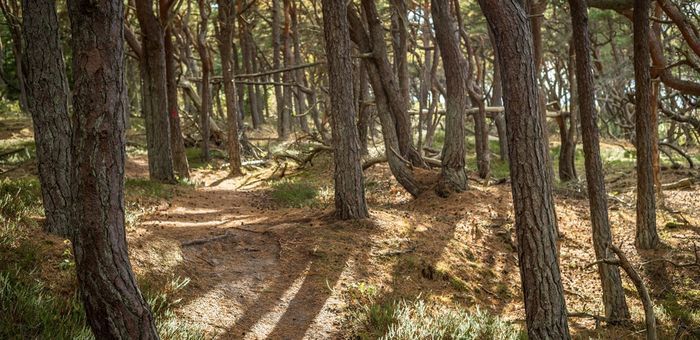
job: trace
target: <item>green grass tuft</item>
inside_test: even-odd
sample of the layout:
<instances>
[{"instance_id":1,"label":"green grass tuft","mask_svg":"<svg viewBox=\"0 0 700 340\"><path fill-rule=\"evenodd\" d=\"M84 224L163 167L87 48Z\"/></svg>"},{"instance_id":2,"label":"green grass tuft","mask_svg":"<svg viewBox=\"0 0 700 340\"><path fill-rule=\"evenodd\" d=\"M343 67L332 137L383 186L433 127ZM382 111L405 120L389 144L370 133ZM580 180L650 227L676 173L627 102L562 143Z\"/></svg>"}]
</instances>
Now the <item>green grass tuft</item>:
<instances>
[{"instance_id":1,"label":"green grass tuft","mask_svg":"<svg viewBox=\"0 0 700 340\"><path fill-rule=\"evenodd\" d=\"M271 196L276 202L284 206L291 207L300 207L309 206L315 204L318 193L318 189L314 186L305 182L296 182L284 180L272 184L272 189Z\"/></svg>"}]
</instances>

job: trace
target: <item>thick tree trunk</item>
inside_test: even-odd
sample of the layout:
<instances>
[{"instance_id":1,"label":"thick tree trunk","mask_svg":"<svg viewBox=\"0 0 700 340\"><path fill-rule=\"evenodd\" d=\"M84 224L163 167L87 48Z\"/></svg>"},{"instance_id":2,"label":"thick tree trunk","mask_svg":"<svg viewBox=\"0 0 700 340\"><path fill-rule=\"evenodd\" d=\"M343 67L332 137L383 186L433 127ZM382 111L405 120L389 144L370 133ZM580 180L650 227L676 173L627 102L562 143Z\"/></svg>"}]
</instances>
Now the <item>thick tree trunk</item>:
<instances>
[{"instance_id":1,"label":"thick tree trunk","mask_svg":"<svg viewBox=\"0 0 700 340\"><path fill-rule=\"evenodd\" d=\"M651 126L651 93L649 36L649 18L650 0L634 0L633 28L634 32L634 62L635 84L635 112L636 122L635 126L637 157L637 202L636 235L635 242L638 248L649 249L658 247L660 242L656 227L656 209L652 161L653 157L650 132L655 129Z\"/></svg>"},{"instance_id":2,"label":"thick tree trunk","mask_svg":"<svg viewBox=\"0 0 700 340\"><path fill-rule=\"evenodd\" d=\"M142 90L143 103L142 107L146 130L149 171L150 178L157 181L169 183L175 183L172 157L170 124L168 114L165 54L164 48L163 33L158 20L153 11L153 0L135 0L138 21L141 28L142 40L141 72L143 81Z\"/></svg>"},{"instance_id":3,"label":"thick tree trunk","mask_svg":"<svg viewBox=\"0 0 700 340\"><path fill-rule=\"evenodd\" d=\"M124 174L125 150L124 112L127 108L127 91L124 80L123 2L118 0L96 2L89 0L74 0L68 2L72 36L74 93L73 100L75 123L71 153L72 157L72 191L74 200L71 215L72 226L76 229L73 243L79 287L88 322L97 339L158 339L153 317L146 302L140 293L129 261L124 223Z\"/></svg>"},{"instance_id":4,"label":"thick tree trunk","mask_svg":"<svg viewBox=\"0 0 700 340\"><path fill-rule=\"evenodd\" d=\"M588 52L592 46L589 39L588 16L585 0L569 0L573 30L573 43L575 47L576 61L576 78L578 90L578 101L581 118L581 126L585 163L587 187L590 205L590 214L593 233L593 242L597 260L603 260L609 258L608 248L612 243L612 239L608 214L607 199L604 178L604 172L601 160L599 141L599 133L597 123L597 113L595 109L595 94L591 58ZM597 267L601 282L606 317L613 323L627 323L630 318L618 267L600 262Z\"/></svg>"},{"instance_id":5,"label":"thick tree trunk","mask_svg":"<svg viewBox=\"0 0 700 340\"><path fill-rule=\"evenodd\" d=\"M232 66L232 48L233 30L232 30L234 10L233 5L230 0L217 0L219 12L220 37L219 38L222 74L223 78L226 106L227 126L227 145L230 167L229 171L232 176L242 175L239 135L238 116L238 111L236 99L236 86L234 80ZM250 96L253 92L249 92L249 98L254 98L253 102L256 102L255 98Z\"/></svg>"},{"instance_id":6,"label":"thick tree trunk","mask_svg":"<svg viewBox=\"0 0 700 340\"><path fill-rule=\"evenodd\" d=\"M466 150L465 141L464 115L468 107L467 86L467 62L460 49L456 33L457 27L450 13L450 0L432 0L431 7L434 27L436 34L436 40L440 49L446 81L447 92L446 101L445 128L445 139L442 152L442 167L439 181L436 190L439 196L447 197L452 192L461 192L467 190L468 186L465 165Z\"/></svg>"},{"instance_id":7,"label":"thick tree trunk","mask_svg":"<svg viewBox=\"0 0 700 340\"><path fill-rule=\"evenodd\" d=\"M68 238L72 238L72 230L69 220L69 209L71 202L71 187L70 183L71 159L70 155L71 123L68 110L69 91L59 35L59 25L54 0L22 0L23 21L23 33L25 52L22 70L27 99L27 108L32 117L34 130L39 177L45 216L44 230Z\"/></svg>"},{"instance_id":8,"label":"thick tree trunk","mask_svg":"<svg viewBox=\"0 0 700 340\"><path fill-rule=\"evenodd\" d=\"M353 72L347 13L347 8L345 0L322 0L324 34L326 45L326 56L328 63L330 107L331 115L333 146L334 144L335 212L336 216L341 219L356 219L365 218L369 216L365 200L362 169L360 164L361 156L358 133L355 123L352 82L347 78Z\"/></svg>"},{"instance_id":9,"label":"thick tree trunk","mask_svg":"<svg viewBox=\"0 0 700 340\"><path fill-rule=\"evenodd\" d=\"M164 48L166 75L166 82L170 133L170 140L172 153L173 165L175 172L182 178L189 178L189 166L185 151L184 140L182 135L181 124L178 102L175 51L173 44L172 29L166 23L170 14L168 12L172 4L172 0L160 0L160 11L161 25L164 26L163 31Z\"/></svg>"},{"instance_id":10,"label":"thick tree trunk","mask_svg":"<svg viewBox=\"0 0 700 340\"><path fill-rule=\"evenodd\" d=\"M392 30L392 42L393 50L394 68L398 81L400 93L403 98L406 107L410 107L409 88L408 57L408 25L407 10L405 0L391 0L392 14L391 28Z\"/></svg>"},{"instance_id":11,"label":"thick tree trunk","mask_svg":"<svg viewBox=\"0 0 700 340\"><path fill-rule=\"evenodd\" d=\"M521 3L514 1L480 0L479 4L494 34L504 85L504 100L509 140L509 154L519 262L525 307L528 335L530 339L570 339L557 250L558 237L552 190L552 173L548 166L549 162L548 145L544 132L545 126L544 116L539 105L532 37L527 12Z\"/></svg>"}]
</instances>

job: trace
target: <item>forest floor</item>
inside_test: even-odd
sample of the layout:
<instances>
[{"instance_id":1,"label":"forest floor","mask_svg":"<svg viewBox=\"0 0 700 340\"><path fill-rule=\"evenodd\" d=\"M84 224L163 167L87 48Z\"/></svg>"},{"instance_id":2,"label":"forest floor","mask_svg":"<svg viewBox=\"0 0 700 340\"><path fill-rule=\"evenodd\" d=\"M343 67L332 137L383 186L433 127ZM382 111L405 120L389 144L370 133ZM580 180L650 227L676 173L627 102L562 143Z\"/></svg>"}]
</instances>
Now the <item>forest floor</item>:
<instances>
[{"instance_id":1,"label":"forest floor","mask_svg":"<svg viewBox=\"0 0 700 340\"><path fill-rule=\"evenodd\" d=\"M329 154L320 154L311 165L299 170L292 162L282 173L278 167L248 168L244 177L229 178L224 161L215 160L212 166L195 165L190 182L173 186L149 182L145 154L131 150L127 162L127 231L131 261L143 289L184 282L189 284L169 293L178 299L172 303L174 314L209 337L232 339L298 339L375 338L386 333L389 327L402 327L394 314L405 300L472 312L484 311L520 328L524 321L513 221L513 209L509 183L491 184L472 179L469 191L443 199L428 190L416 200L404 192L393 179L386 164L378 164L365 171L365 186L371 217L361 222L339 222L332 219L332 166ZM634 159L627 156L630 146L617 142L603 144L606 163L609 202L614 239L642 274L653 298L663 338L690 338L700 336L700 267L678 268L657 259L666 258L682 263L693 261L693 245L700 242L700 199L698 183L664 191L666 209L659 209L658 224L664 246L658 251L640 252L634 248ZM594 260L584 184L556 185L556 211L561 238L560 261L568 311L603 315L600 286L595 268L588 267ZM72 272L60 264L70 261L70 244L35 230L30 242L41 247L33 277L46 283L47 289L58 294L73 294L76 286ZM570 325L576 338L643 338L643 309L633 285L625 276L624 285L634 321L633 328L599 326L592 318L570 318ZM667 169L661 173L664 184L698 176L697 170ZM421 182L428 187L436 179L436 171L416 170ZM30 163L26 169L14 170L10 177L17 178L35 173ZM0 244L0 255L7 256L18 243ZM24 129L8 137L32 137Z\"/></svg>"}]
</instances>

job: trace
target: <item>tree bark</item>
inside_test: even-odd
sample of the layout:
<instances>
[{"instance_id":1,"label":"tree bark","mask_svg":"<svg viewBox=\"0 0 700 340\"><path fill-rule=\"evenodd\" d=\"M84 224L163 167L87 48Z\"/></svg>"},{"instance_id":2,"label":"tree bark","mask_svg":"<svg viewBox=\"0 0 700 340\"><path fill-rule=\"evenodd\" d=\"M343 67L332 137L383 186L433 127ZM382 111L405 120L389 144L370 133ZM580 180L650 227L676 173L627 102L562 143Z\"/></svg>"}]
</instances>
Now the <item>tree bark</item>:
<instances>
[{"instance_id":1,"label":"tree bark","mask_svg":"<svg viewBox=\"0 0 700 340\"><path fill-rule=\"evenodd\" d=\"M466 151L465 142L464 114L468 107L467 88L467 62L460 49L458 37L455 33L458 29L450 13L450 0L431 0L431 7L434 28L436 33L436 40L440 49L446 81L447 92L446 101L445 128L445 139L442 152L442 168L436 191L440 196L447 197L452 192L461 192L468 189L465 165Z\"/></svg>"},{"instance_id":2,"label":"tree bark","mask_svg":"<svg viewBox=\"0 0 700 340\"><path fill-rule=\"evenodd\" d=\"M88 323L97 339L158 339L153 317L146 302L140 293L129 261L124 223L124 178L125 146L124 113L128 109L124 72L123 2L118 0L96 2L89 0L73 0L68 2L71 25L73 54L73 103L75 122L71 153L73 162L71 179L73 203L71 214L72 226L76 229L73 243L80 294L85 307Z\"/></svg>"},{"instance_id":3,"label":"tree bark","mask_svg":"<svg viewBox=\"0 0 700 340\"><path fill-rule=\"evenodd\" d=\"M170 135L170 140L172 153L173 165L175 172L182 178L189 178L189 166L185 151L184 140L182 135L180 114L178 104L175 51L173 43L172 28L166 24L170 15L169 10L173 4L173 0L160 0L160 11L161 25L163 29L164 50L166 75L166 87L169 117Z\"/></svg>"},{"instance_id":4,"label":"tree bark","mask_svg":"<svg viewBox=\"0 0 700 340\"><path fill-rule=\"evenodd\" d=\"M649 20L650 0L634 0L633 28L634 34L634 43L635 102L637 165L637 202L636 235L635 242L637 247L644 249L657 248L660 242L656 227L656 210L652 163L652 149L650 132L654 130L651 124L651 107L650 51L648 39L649 35Z\"/></svg>"},{"instance_id":5,"label":"tree bark","mask_svg":"<svg viewBox=\"0 0 700 340\"><path fill-rule=\"evenodd\" d=\"M201 147L202 153L201 157L204 162L209 162L210 158L209 147L209 143L211 135L210 126L210 118L212 110L212 99L210 85L211 72L213 67L209 53L207 41L208 21L210 10L210 5L207 0L198 0L200 15L199 29L197 41L197 48L201 61L202 76L201 79L201 89L200 126L202 138L202 143Z\"/></svg>"},{"instance_id":6,"label":"tree bark","mask_svg":"<svg viewBox=\"0 0 700 340\"><path fill-rule=\"evenodd\" d=\"M552 173L548 166L549 162L548 145L545 135L544 114L539 106L532 36L526 8L518 1L480 0L479 4L494 34L504 87L504 100L509 140L509 153L513 200L515 211L515 225L518 244L519 265L525 306L528 335L530 339L570 339L557 250L558 234L552 192Z\"/></svg>"},{"instance_id":7,"label":"tree bark","mask_svg":"<svg viewBox=\"0 0 700 340\"><path fill-rule=\"evenodd\" d=\"M607 259L610 255L607 250L612 243L612 239L608 214L607 195L605 187L603 166L601 161L599 133L597 123L597 113L595 109L595 94L591 58L589 54L591 47L589 36L588 14L585 0L569 0L573 33L573 43L575 47L576 61L576 78L578 90L578 98L585 163L587 187L590 206L590 215L593 233L593 243L597 260ZM629 323L630 315L623 289L619 270L617 266L607 264L600 262L597 267L601 282L606 318L614 323Z\"/></svg>"},{"instance_id":8,"label":"tree bark","mask_svg":"<svg viewBox=\"0 0 700 340\"><path fill-rule=\"evenodd\" d=\"M352 74L351 48L349 34L349 26L347 16L347 8L345 0L322 0L324 34L326 45L326 56L328 63L330 107L332 128L332 136L334 148L335 214L339 219L357 219L369 217L364 195L364 187L361 163L361 153L358 133L355 123L356 116L354 107L352 81L348 81L348 76Z\"/></svg>"},{"instance_id":9,"label":"tree bark","mask_svg":"<svg viewBox=\"0 0 700 340\"><path fill-rule=\"evenodd\" d=\"M281 41L280 26L281 22L280 15L280 0L272 0L271 10L272 20L272 35L273 55L272 57L274 70L277 70L281 68L281 62L280 58L281 50ZM290 131L289 121L284 104L283 91L282 86L278 85L275 85L274 89L276 102L277 126L278 139L282 140L286 140ZM273 80L276 84L280 84L280 73L273 73Z\"/></svg>"},{"instance_id":10,"label":"tree bark","mask_svg":"<svg viewBox=\"0 0 700 340\"><path fill-rule=\"evenodd\" d=\"M575 66L578 62L574 53L574 47L575 43L571 40L569 46L569 57L568 78L571 102L569 104L569 113L568 117L562 116L558 118L559 123L561 140L559 158L559 176L561 182L569 182L577 179L577 175L575 165L575 159L577 139L577 126L578 106L577 99L579 95L576 81Z\"/></svg>"},{"instance_id":11,"label":"tree bark","mask_svg":"<svg viewBox=\"0 0 700 340\"><path fill-rule=\"evenodd\" d=\"M32 117L34 131L39 177L45 215L44 230L67 238L72 238L72 229L69 222L69 209L71 202L71 187L70 183L71 159L70 154L71 122L68 110L69 91L59 35L59 26L55 2L51 0L22 0L23 22L23 33L25 53L21 72L25 79L24 83L27 99L27 108Z\"/></svg>"},{"instance_id":12,"label":"tree bark","mask_svg":"<svg viewBox=\"0 0 700 340\"><path fill-rule=\"evenodd\" d=\"M242 174L239 136L238 113L238 109L236 99L236 86L234 80L232 67L232 47L233 33L232 26L235 12L231 0L217 0L219 11L219 18L220 32L219 43L221 59L221 64L226 106L227 136L227 147L230 166L229 170L231 175L237 176ZM252 102L257 102L256 98L252 97L253 92L249 87L249 98L253 98Z\"/></svg>"},{"instance_id":13,"label":"tree bark","mask_svg":"<svg viewBox=\"0 0 700 340\"><path fill-rule=\"evenodd\" d=\"M172 154L166 80L166 69L163 32L158 20L153 11L153 0L135 0L137 16L141 30L142 42L141 72L143 81L142 92L143 103L142 107L146 130L149 171L150 178L157 181L168 183L175 183Z\"/></svg>"}]
</instances>

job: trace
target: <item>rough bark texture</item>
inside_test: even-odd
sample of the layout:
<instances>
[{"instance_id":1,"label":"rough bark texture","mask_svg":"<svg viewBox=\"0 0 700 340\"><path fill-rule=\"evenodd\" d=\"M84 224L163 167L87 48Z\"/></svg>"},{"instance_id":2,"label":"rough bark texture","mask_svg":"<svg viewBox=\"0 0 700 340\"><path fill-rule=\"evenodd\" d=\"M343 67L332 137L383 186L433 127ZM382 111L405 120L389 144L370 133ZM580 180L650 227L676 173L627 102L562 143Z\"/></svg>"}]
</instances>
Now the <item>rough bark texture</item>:
<instances>
[{"instance_id":1,"label":"rough bark texture","mask_svg":"<svg viewBox=\"0 0 700 340\"><path fill-rule=\"evenodd\" d=\"M493 85L491 101L491 106L502 106L503 102L502 98L503 94L503 88L501 78L501 68L498 59L497 52L495 48L495 42L493 42L493 35L489 29L489 37L494 48L495 59L494 60L494 66ZM493 118L496 126L499 142L499 158L503 161L508 161L508 146L505 119L505 113L499 113Z\"/></svg>"},{"instance_id":2,"label":"rough bark texture","mask_svg":"<svg viewBox=\"0 0 700 340\"><path fill-rule=\"evenodd\" d=\"M185 151L184 140L182 134L180 116L178 106L178 98L176 68L175 51L173 43L172 30L171 25L166 25L168 19L171 14L169 12L174 0L160 0L160 10L161 26L164 26L163 33L166 75L167 100L170 130L170 139L173 163L174 171L182 178L189 178L189 166Z\"/></svg>"},{"instance_id":3,"label":"rough bark texture","mask_svg":"<svg viewBox=\"0 0 700 340\"><path fill-rule=\"evenodd\" d=\"M200 16L199 29L197 41L197 49L201 61L202 77L201 90L200 125L202 140L201 148L202 152L201 156L203 161L208 162L210 158L209 145L211 134L210 118L212 110L212 102L210 78L213 66L209 52L207 40L207 29L209 16L210 6L207 0L199 0L198 3L200 11Z\"/></svg>"},{"instance_id":4,"label":"rough bark texture","mask_svg":"<svg viewBox=\"0 0 700 340\"><path fill-rule=\"evenodd\" d=\"M347 13L347 8L345 0L322 0L324 33L326 48L326 56L328 64L330 107L334 153L335 202L336 216L341 219L354 219L365 218L369 216L365 200L362 169L360 164L361 156L358 133L355 123L355 114L352 83L347 77L353 73Z\"/></svg>"},{"instance_id":5,"label":"rough bark texture","mask_svg":"<svg viewBox=\"0 0 700 340\"><path fill-rule=\"evenodd\" d=\"M560 181L565 182L576 180L578 176L576 172L575 161L577 138L578 114L579 108L577 100L573 98L578 98L578 88L576 82L575 68L577 63L576 57L574 54L574 42L570 40L569 49L569 56L568 79L569 87L572 100L569 104L569 112L568 116L560 115L558 121L560 132L560 140L559 165L558 169Z\"/></svg>"},{"instance_id":6,"label":"rough bark texture","mask_svg":"<svg viewBox=\"0 0 700 340\"><path fill-rule=\"evenodd\" d=\"M71 201L70 171L71 167L70 149L71 125L68 109L68 98L69 92L59 36L59 25L54 0L22 0L23 20L23 32L25 51L22 70L25 79L24 83L28 109L32 117L34 130L39 177L45 216L44 230L70 239L72 233L69 223L69 208Z\"/></svg>"},{"instance_id":7,"label":"rough bark texture","mask_svg":"<svg viewBox=\"0 0 700 340\"><path fill-rule=\"evenodd\" d=\"M232 2L229 0L217 0L219 11L220 34L219 39L221 59L221 64L226 104L227 128L227 136L228 142L227 146L230 165L230 174L235 176L242 174L241 163L238 118L238 110L236 100L236 89L233 75L232 54L232 35L233 15L234 11ZM252 92L249 88L249 97Z\"/></svg>"},{"instance_id":8,"label":"rough bark texture","mask_svg":"<svg viewBox=\"0 0 700 340\"><path fill-rule=\"evenodd\" d=\"M146 302L140 293L129 261L124 224L124 173L125 149L124 111L128 109L124 69L123 2L119 0L95 2L91 0L74 0L68 2L72 33L75 127L71 152L73 158L72 185L74 201L71 218L76 233L73 243L79 287L89 325L97 339L158 339L152 315Z\"/></svg>"},{"instance_id":9,"label":"rough bark texture","mask_svg":"<svg viewBox=\"0 0 700 340\"><path fill-rule=\"evenodd\" d=\"M455 34L457 27L450 13L450 0L432 0L431 8L436 36L436 40L441 51L447 89L445 123L445 140L442 152L442 167L439 181L436 190L439 195L445 197L452 192L461 192L467 190L467 176L465 168L466 147L465 140L464 114L468 107L467 86L467 62L460 50L458 36Z\"/></svg>"},{"instance_id":10,"label":"rough bark texture","mask_svg":"<svg viewBox=\"0 0 700 340\"><path fill-rule=\"evenodd\" d=\"M399 146L399 140L395 126L394 117L391 112L390 106L379 72L376 62L366 62L367 71L374 94L377 111L381 124L385 147L385 152L391 172L399 183L413 196L418 196L422 189L415 180L411 171L400 155ZM368 35L358 14L354 9L348 9L347 14L350 25L350 32L352 40L357 44L362 53L367 53L371 51L371 47Z\"/></svg>"},{"instance_id":11,"label":"rough bark texture","mask_svg":"<svg viewBox=\"0 0 700 340\"><path fill-rule=\"evenodd\" d=\"M599 134L597 123L597 116L594 103L595 96L591 58L589 54L591 43L589 37L589 30L587 8L584 0L569 0L573 30L573 39L576 57L576 76L578 91L578 101L581 118L581 126L585 163L587 187L590 205L590 214L593 233L593 242L597 260L603 260L609 258L608 249L612 242L608 213L607 198L604 180L604 173L600 155ZM614 323L623 323L630 319L630 315L623 290L619 267L600 262L597 267L601 282L606 318Z\"/></svg>"},{"instance_id":12,"label":"rough bark texture","mask_svg":"<svg viewBox=\"0 0 700 340\"><path fill-rule=\"evenodd\" d=\"M163 182L175 183L171 146L167 96L165 54L164 49L163 32L158 20L153 11L153 0L135 0L137 16L141 30L142 42L141 70L143 83L142 92L143 103L142 108L145 121L149 170L149 175L151 179Z\"/></svg>"},{"instance_id":13,"label":"rough bark texture","mask_svg":"<svg viewBox=\"0 0 700 340\"><path fill-rule=\"evenodd\" d=\"M634 44L635 101L637 165L637 202L636 235L635 242L638 247L644 249L656 248L660 243L656 227L655 195L653 178L651 138L650 134L653 129L651 125L651 107L650 51L648 42L649 32L649 18L650 0L634 0L633 28L634 32Z\"/></svg>"},{"instance_id":14,"label":"rough bark texture","mask_svg":"<svg viewBox=\"0 0 700 340\"><path fill-rule=\"evenodd\" d=\"M549 161L544 118L539 106L532 38L527 12L520 2L513 0L479 0L480 5L494 34L504 85L504 100L509 140L509 154L520 272L525 306L528 335L530 339L569 339L569 334L563 288L561 280L557 250L558 236L552 192L552 172L547 169Z\"/></svg>"}]
</instances>

